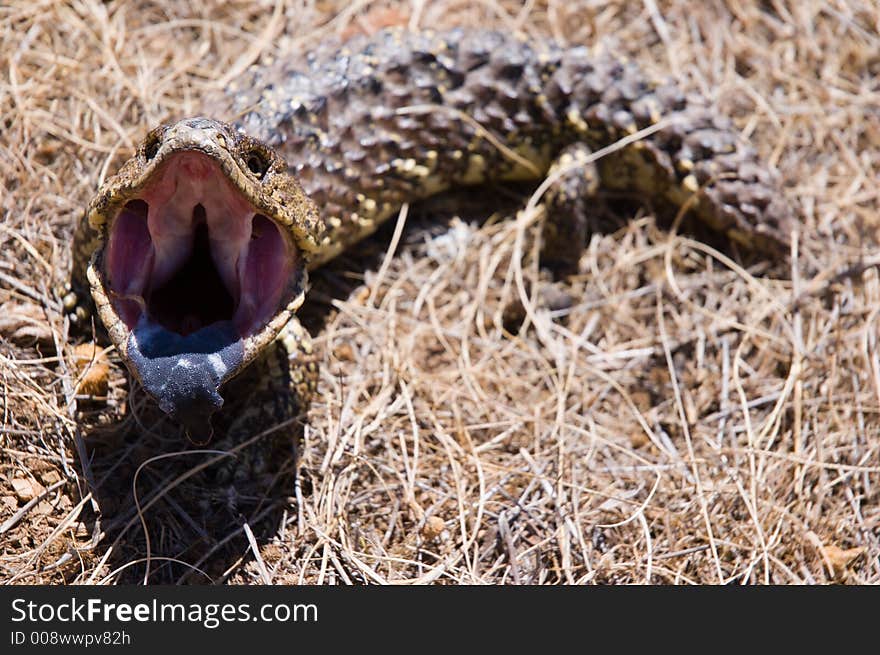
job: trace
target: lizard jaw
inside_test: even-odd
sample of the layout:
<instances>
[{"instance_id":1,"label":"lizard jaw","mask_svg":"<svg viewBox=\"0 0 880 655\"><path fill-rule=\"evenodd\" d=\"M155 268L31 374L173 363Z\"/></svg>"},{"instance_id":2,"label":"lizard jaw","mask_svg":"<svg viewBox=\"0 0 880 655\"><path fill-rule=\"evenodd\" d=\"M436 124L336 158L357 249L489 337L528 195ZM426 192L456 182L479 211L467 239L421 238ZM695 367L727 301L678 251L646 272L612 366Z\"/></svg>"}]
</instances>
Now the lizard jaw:
<instances>
[{"instance_id":1,"label":"lizard jaw","mask_svg":"<svg viewBox=\"0 0 880 655\"><path fill-rule=\"evenodd\" d=\"M259 331L277 313L297 255L274 222L254 208L226 178L217 162L203 152L183 150L168 157L136 196L126 203L110 223L103 273L112 309L129 331L126 347L128 360L143 388L158 401L160 408L183 424L191 439L206 442L212 434L210 416L224 404L218 388L241 368L245 360L245 341Z\"/></svg>"},{"instance_id":2,"label":"lizard jaw","mask_svg":"<svg viewBox=\"0 0 880 655\"><path fill-rule=\"evenodd\" d=\"M129 329L134 329L144 318L177 335L186 336L220 321L230 321L241 338L249 337L277 312L286 283L294 266L295 255L277 225L251 205L224 176L217 163L205 154L195 151L182 151L174 154L163 163L137 197L126 203L111 223L104 269L116 311Z\"/></svg>"},{"instance_id":3,"label":"lizard jaw","mask_svg":"<svg viewBox=\"0 0 880 655\"><path fill-rule=\"evenodd\" d=\"M105 191L94 198L89 209L90 224L105 235L104 243L95 250L86 272L96 308L112 342L135 379L165 412L182 424L193 441L204 442L212 436L211 416L224 404L219 389L258 355L283 329L303 301L307 275L301 248L310 244L298 231L285 204L275 199L273 175L285 167L268 148L261 151L269 160L269 171L261 177L248 171L247 154L255 142L247 140L243 167L242 144L227 126L207 119L190 119L154 131ZM284 198L296 201L298 188L289 181ZM155 152L147 155L151 135L159 135Z\"/></svg>"}]
</instances>

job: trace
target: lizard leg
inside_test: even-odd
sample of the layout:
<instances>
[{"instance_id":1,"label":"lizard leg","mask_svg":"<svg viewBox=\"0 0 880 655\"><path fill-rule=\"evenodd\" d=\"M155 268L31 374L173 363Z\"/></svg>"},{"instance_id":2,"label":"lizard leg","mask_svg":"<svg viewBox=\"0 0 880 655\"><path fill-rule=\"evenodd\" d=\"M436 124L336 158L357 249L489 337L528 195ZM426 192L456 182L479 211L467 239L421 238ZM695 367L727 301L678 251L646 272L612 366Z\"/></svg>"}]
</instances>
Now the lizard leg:
<instances>
[{"instance_id":1,"label":"lizard leg","mask_svg":"<svg viewBox=\"0 0 880 655\"><path fill-rule=\"evenodd\" d=\"M233 447L269 428L303 415L306 411L317 389L318 369L309 334L294 316L276 339L242 374L230 381L227 397L240 399L224 413L228 418L220 420L229 426L218 431L221 436L216 445L221 448ZM249 449L250 455L246 455L247 466L235 465L235 469L226 472L235 477L251 477L274 467L267 458L294 454L301 432L301 423L294 421L268 437L269 447L263 439Z\"/></svg>"},{"instance_id":2,"label":"lizard leg","mask_svg":"<svg viewBox=\"0 0 880 655\"><path fill-rule=\"evenodd\" d=\"M80 333L87 333L90 329L89 318L94 314L94 308L86 272L90 261L91 255L96 249L100 241L100 236L89 224L84 213L75 231L72 248L72 264L70 278L57 292L62 302L63 310L68 316L73 330Z\"/></svg>"},{"instance_id":3,"label":"lizard leg","mask_svg":"<svg viewBox=\"0 0 880 655\"><path fill-rule=\"evenodd\" d=\"M594 163L590 161L591 151L586 144L577 143L564 148L548 171L548 177L557 178L547 191L543 201L547 212L542 233L541 264L560 277L577 271L578 262L586 246L590 228L588 208L599 187L599 173Z\"/></svg>"}]
</instances>

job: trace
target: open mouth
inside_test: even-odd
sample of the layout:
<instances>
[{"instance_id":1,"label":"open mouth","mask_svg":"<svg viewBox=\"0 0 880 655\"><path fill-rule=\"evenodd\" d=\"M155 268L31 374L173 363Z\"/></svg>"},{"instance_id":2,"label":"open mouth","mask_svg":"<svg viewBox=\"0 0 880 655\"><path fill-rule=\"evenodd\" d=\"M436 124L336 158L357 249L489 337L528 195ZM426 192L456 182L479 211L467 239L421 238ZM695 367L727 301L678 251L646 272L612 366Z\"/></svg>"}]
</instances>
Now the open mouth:
<instances>
[{"instance_id":1,"label":"open mouth","mask_svg":"<svg viewBox=\"0 0 880 655\"><path fill-rule=\"evenodd\" d=\"M278 310L294 261L288 241L274 222L256 210L226 178L215 161L198 151L183 151L168 158L139 196L125 205L111 225L105 267L112 300L119 315L131 331L144 323L184 337L220 323L229 323L240 338L246 338L260 329Z\"/></svg>"},{"instance_id":2,"label":"open mouth","mask_svg":"<svg viewBox=\"0 0 880 655\"><path fill-rule=\"evenodd\" d=\"M113 216L103 259L103 277L106 294L119 321L111 320L130 367L145 391L155 398L162 409L183 423L191 437L207 438L211 434L210 416L224 404L218 388L239 371L248 359L248 338L263 338L293 292L299 257L297 248L273 220L258 210L224 173L220 162L198 150L182 150L169 154L152 173L149 181Z\"/></svg>"}]
</instances>

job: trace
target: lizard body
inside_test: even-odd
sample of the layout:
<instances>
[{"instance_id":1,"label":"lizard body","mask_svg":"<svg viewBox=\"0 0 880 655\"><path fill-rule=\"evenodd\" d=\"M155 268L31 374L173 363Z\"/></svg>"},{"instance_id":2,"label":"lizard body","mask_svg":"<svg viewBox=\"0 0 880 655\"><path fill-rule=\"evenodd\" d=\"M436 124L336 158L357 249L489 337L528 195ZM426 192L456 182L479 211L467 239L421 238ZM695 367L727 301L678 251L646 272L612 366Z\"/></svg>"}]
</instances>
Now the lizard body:
<instances>
[{"instance_id":1,"label":"lizard body","mask_svg":"<svg viewBox=\"0 0 880 655\"><path fill-rule=\"evenodd\" d=\"M685 95L674 81L649 79L637 66L614 56L481 30L416 33L388 30L342 44L324 44L304 57L283 57L261 63L230 85L211 114L237 117L232 125L201 116L158 127L148 134L133 157L95 194L74 242L73 289L90 288L97 312L130 371L163 408L193 432L210 434L210 415L222 405L221 387L275 342L288 350L301 410L316 384L308 337L294 316L305 295L307 272L356 244L406 204L454 187L504 180L542 179L552 169L560 179L548 190L542 257L570 269L587 241L586 203L598 184L671 207L687 206L705 223L746 248L775 253L785 248L793 217L776 175L739 136L732 123L701 98ZM644 136L592 164L590 154L645 130Z\"/></svg>"}]
</instances>

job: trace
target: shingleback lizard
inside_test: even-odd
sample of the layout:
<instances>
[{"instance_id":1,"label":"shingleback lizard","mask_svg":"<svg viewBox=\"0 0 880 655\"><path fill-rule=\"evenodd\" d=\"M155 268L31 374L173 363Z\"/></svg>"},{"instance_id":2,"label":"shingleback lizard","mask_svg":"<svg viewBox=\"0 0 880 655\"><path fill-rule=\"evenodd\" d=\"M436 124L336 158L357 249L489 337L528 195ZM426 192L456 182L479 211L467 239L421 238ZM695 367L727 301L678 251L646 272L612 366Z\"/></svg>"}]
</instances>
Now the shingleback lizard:
<instances>
[{"instance_id":1,"label":"shingleback lizard","mask_svg":"<svg viewBox=\"0 0 880 655\"><path fill-rule=\"evenodd\" d=\"M605 188L624 191L674 209L688 202L694 215L746 248L777 253L787 243L792 213L775 175L706 100L685 95L675 81L652 79L635 65L616 56L480 30L414 33L392 29L341 44L326 44L307 55L260 63L230 86L214 116L238 116L231 125L203 116L163 125L148 133L131 159L97 191L76 234L71 290L64 302L81 322L89 312L87 289L110 338L132 374L163 409L201 439L211 434L210 417L222 406L221 387L276 343L286 355L275 368L303 410L317 383L309 338L295 316L304 298L308 272L371 233L405 204L456 186L507 180L538 179L556 170L559 178L545 195L546 215L542 236L542 259L563 271L575 264L587 240L587 202L599 179ZM588 154L652 126L645 136L588 166Z\"/></svg>"}]
</instances>

